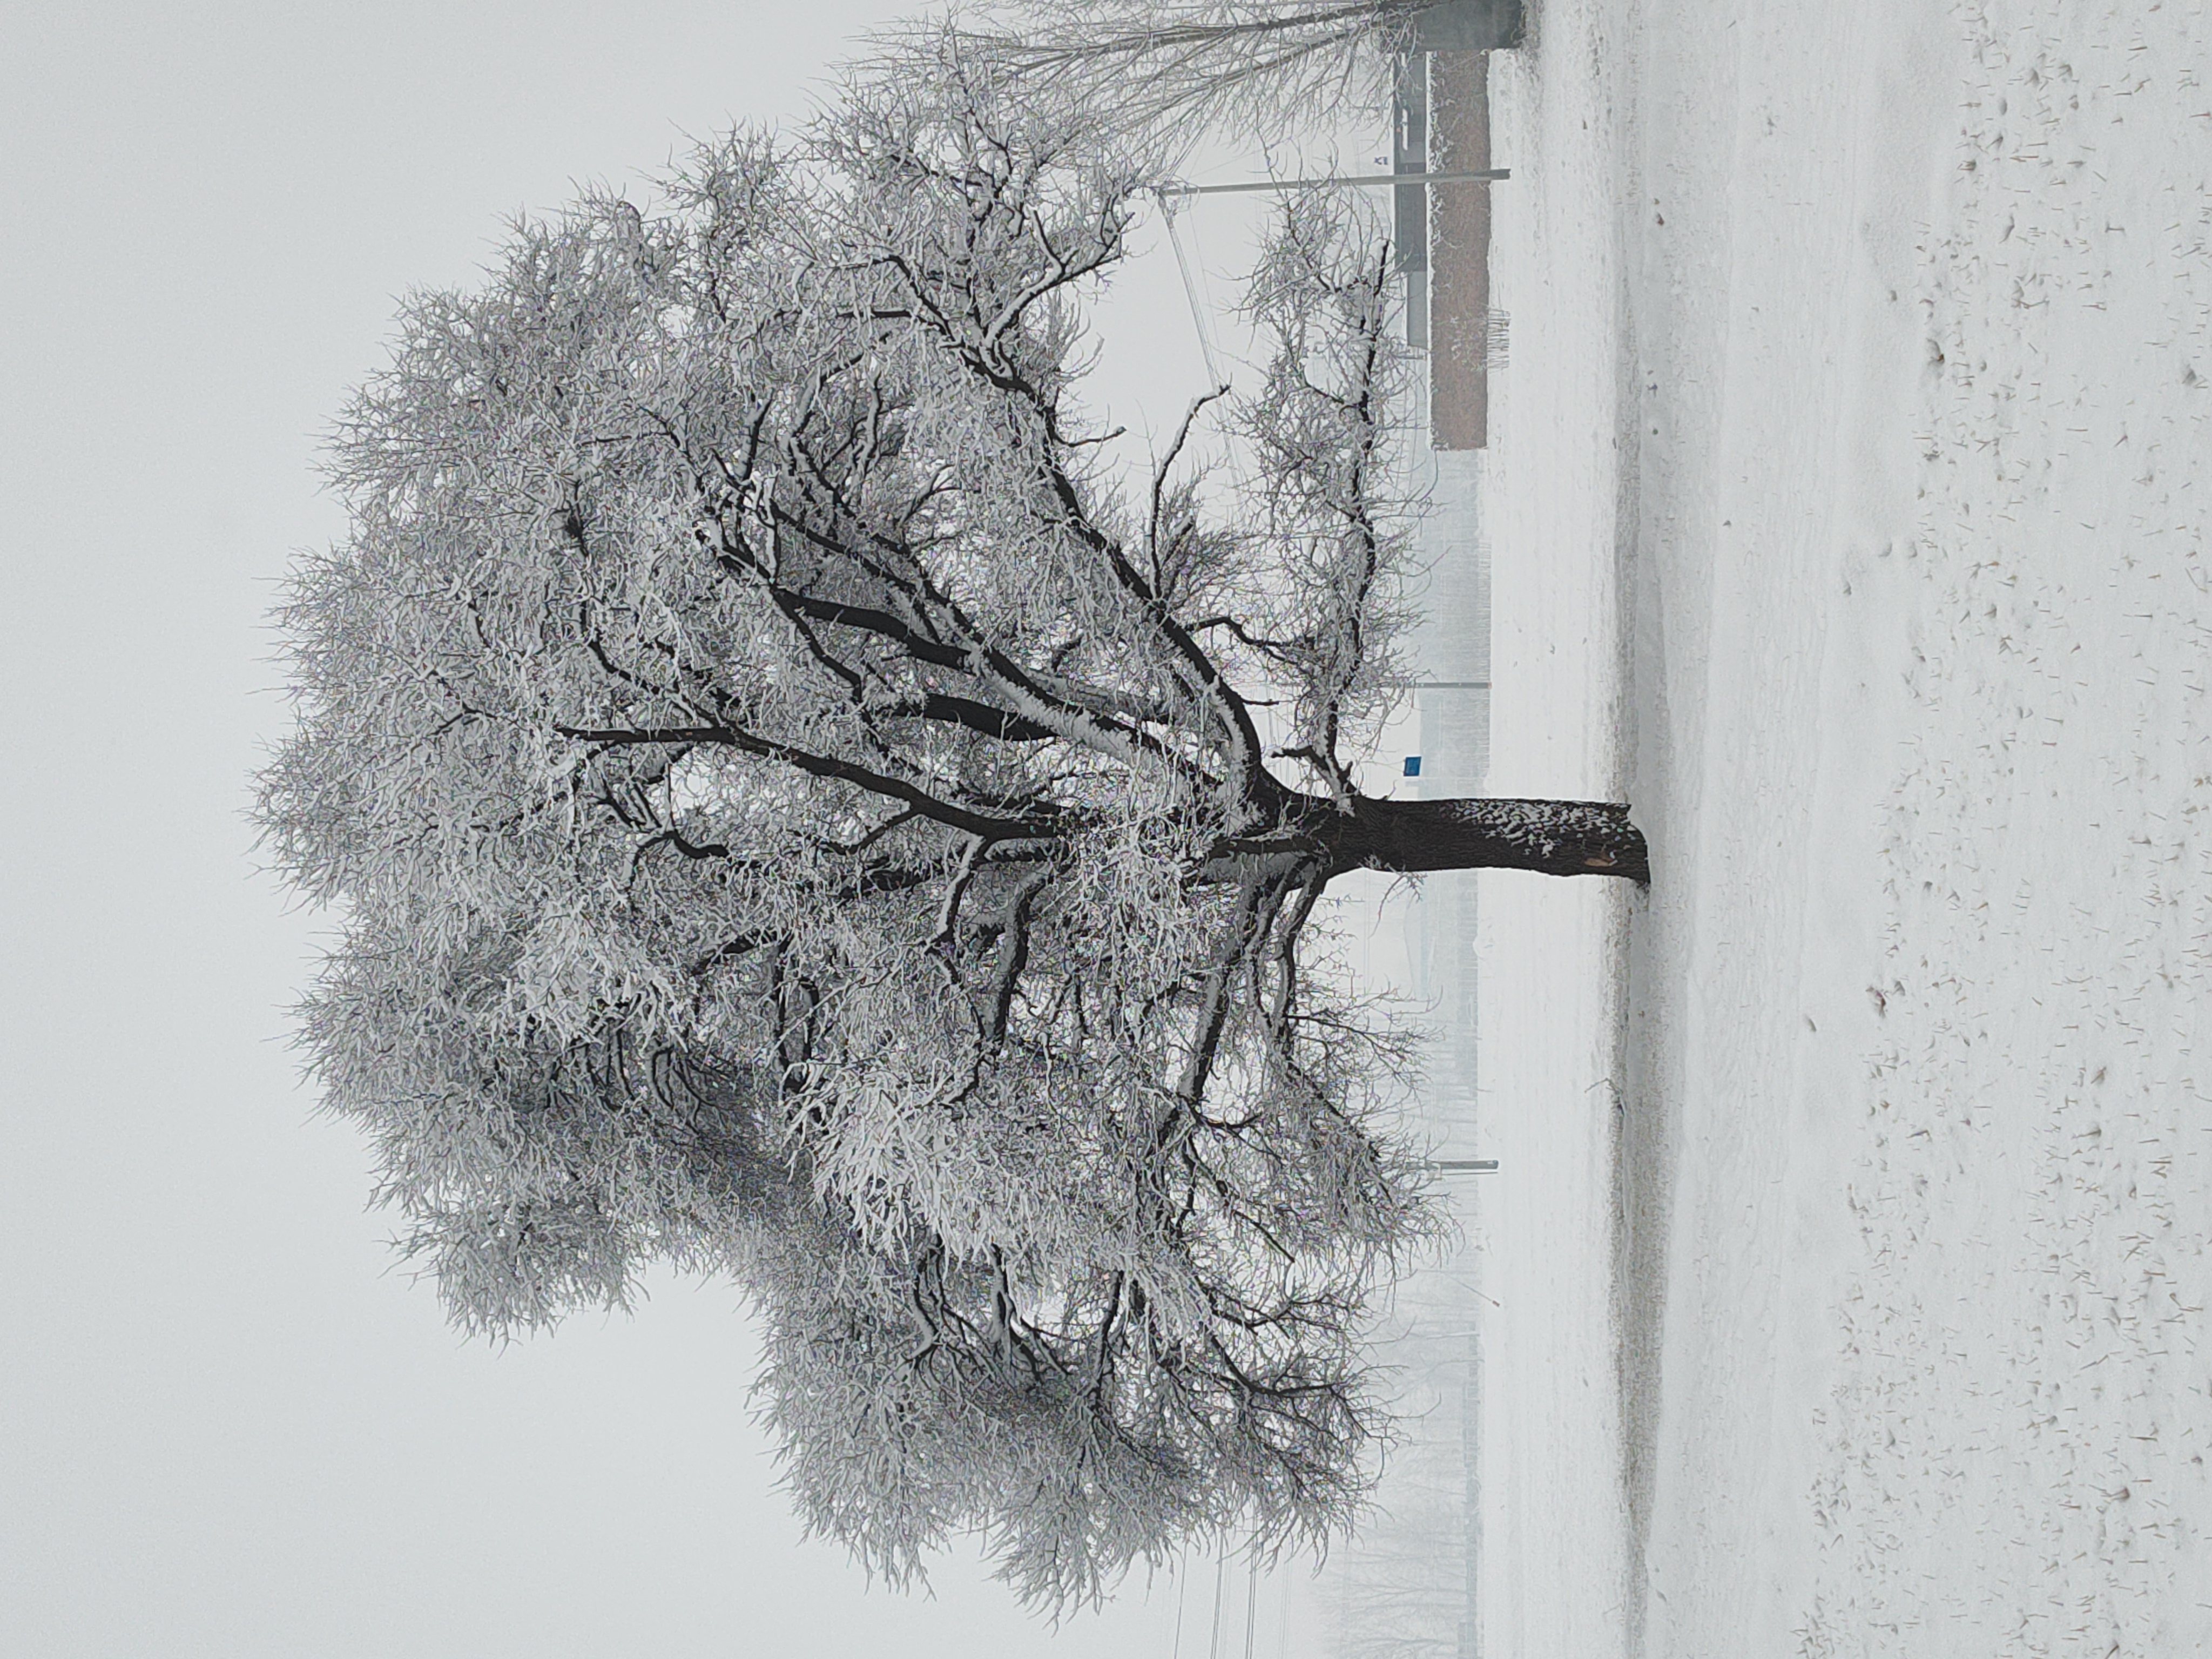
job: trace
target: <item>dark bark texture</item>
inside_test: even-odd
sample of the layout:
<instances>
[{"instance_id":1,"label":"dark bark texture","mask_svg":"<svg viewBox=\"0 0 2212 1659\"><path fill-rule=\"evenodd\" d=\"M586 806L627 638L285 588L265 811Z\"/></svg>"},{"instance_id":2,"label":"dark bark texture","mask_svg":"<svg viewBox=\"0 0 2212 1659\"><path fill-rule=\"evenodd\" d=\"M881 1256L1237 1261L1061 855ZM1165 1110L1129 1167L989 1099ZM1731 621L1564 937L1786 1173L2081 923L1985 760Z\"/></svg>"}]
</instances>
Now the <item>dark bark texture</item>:
<instances>
[{"instance_id":1,"label":"dark bark texture","mask_svg":"<svg viewBox=\"0 0 2212 1659\"><path fill-rule=\"evenodd\" d=\"M1508 868L1559 876L1607 875L1649 883L1649 854L1643 834L1630 822L1628 806L1614 803L1499 798L1403 801L1355 797L1350 814L1338 812L1324 834L1341 868L1365 867L1407 873L1470 868Z\"/></svg>"}]
</instances>

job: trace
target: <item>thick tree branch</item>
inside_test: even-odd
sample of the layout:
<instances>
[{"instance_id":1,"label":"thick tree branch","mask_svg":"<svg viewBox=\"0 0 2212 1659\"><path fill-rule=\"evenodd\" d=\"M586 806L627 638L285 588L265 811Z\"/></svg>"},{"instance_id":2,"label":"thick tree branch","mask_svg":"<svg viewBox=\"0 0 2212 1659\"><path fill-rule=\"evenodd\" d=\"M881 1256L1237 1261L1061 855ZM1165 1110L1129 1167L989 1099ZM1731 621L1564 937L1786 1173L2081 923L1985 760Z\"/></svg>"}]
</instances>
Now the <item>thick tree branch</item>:
<instances>
[{"instance_id":1,"label":"thick tree branch","mask_svg":"<svg viewBox=\"0 0 2212 1659\"><path fill-rule=\"evenodd\" d=\"M552 729L563 738L610 745L684 744L713 744L784 763L811 776L848 783L909 805L924 817L990 839L1039 839L1064 834L1069 823L1066 817L1056 811L1035 818L1009 819L981 813L937 799L915 786L864 767L757 735L729 725L636 729L577 727L556 723Z\"/></svg>"}]
</instances>

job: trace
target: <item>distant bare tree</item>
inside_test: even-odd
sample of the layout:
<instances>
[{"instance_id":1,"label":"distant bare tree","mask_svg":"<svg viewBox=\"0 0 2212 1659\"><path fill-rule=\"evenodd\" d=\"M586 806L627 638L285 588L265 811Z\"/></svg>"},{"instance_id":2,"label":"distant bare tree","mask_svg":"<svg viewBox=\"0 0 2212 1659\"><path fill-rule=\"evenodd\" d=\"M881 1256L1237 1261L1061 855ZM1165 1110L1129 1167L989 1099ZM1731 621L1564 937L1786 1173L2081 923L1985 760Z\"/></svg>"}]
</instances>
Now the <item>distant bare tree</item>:
<instances>
[{"instance_id":1,"label":"distant bare tree","mask_svg":"<svg viewBox=\"0 0 2212 1659\"><path fill-rule=\"evenodd\" d=\"M1327 1613L1331 1638L1328 1650L1340 1659L1451 1659L1466 1651L1461 1636L1470 1613L1466 1587L1465 1519L1459 1490L1403 1480L1395 1484L1388 1506L1368 1518L1354 1540L1331 1557ZM1430 1445L1419 1449L1431 1456L1456 1458L1459 1448Z\"/></svg>"},{"instance_id":2,"label":"distant bare tree","mask_svg":"<svg viewBox=\"0 0 2212 1659\"><path fill-rule=\"evenodd\" d=\"M1127 135L1145 135L1178 156L1210 130L1229 130L1277 141L1353 110L1387 110L1395 60L1414 43L1415 21L1434 0L1012 0L988 9L956 11L951 26L973 58L1012 75L1033 95L1044 90L1109 112ZM944 24L917 21L879 33L878 45L893 59L916 48L934 54Z\"/></svg>"},{"instance_id":3,"label":"distant bare tree","mask_svg":"<svg viewBox=\"0 0 2212 1659\"><path fill-rule=\"evenodd\" d=\"M701 150L650 214L601 196L515 232L481 289L409 299L393 359L344 416L330 466L351 514L347 538L299 566L282 618L297 684L297 726L264 774L259 813L279 865L344 926L304 1012L303 1040L331 1108L367 1127L416 1255L464 1328L505 1334L624 1300L652 1261L734 1275L767 1322L763 1403L805 1516L896 1578L953 1531L980 1528L1023 1595L1060 1607L1191 1531L1317 1540L1352 1513L1379 1417L1358 1341L1373 1286L1432 1231L1421 1162L1379 1128L1404 1048L1334 969L1316 906L1342 872L1480 865L1643 878L1644 848L1620 807L1575 802L1393 802L1361 793L1353 765L1404 677L1389 653L1407 552L1390 414L1402 359L1384 324L1385 249L1340 205L1295 204L1271 245L1250 301L1275 355L1254 398L1202 398L1153 468L1125 480L1079 404L1085 297L1122 258L1145 173L1078 110L1035 105L951 52L933 76L866 82L799 143L744 134ZM1184 459L1194 424L1218 409L1243 432L1257 482L1222 504Z\"/></svg>"},{"instance_id":4,"label":"distant bare tree","mask_svg":"<svg viewBox=\"0 0 2212 1659\"><path fill-rule=\"evenodd\" d=\"M1003 0L997 5L954 9L946 18L904 23L877 33L877 73L908 58L933 58L949 31L971 60L1015 78L1027 95L1060 97L1108 114L1126 138L1158 145L1167 161L1178 159L1210 131L1236 132L1276 143L1363 112L1381 118L1388 109L1400 60L1416 46L1484 50L1517 40L1522 11L1516 0Z\"/></svg>"}]
</instances>

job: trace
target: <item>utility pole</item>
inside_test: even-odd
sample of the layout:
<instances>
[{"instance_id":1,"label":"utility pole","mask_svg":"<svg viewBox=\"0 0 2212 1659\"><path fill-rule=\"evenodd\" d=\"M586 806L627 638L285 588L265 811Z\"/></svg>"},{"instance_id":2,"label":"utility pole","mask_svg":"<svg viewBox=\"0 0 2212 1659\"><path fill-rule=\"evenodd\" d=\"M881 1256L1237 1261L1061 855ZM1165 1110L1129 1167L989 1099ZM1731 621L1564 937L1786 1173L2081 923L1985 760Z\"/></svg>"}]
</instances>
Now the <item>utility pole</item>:
<instances>
[{"instance_id":1,"label":"utility pole","mask_svg":"<svg viewBox=\"0 0 2212 1659\"><path fill-rule=\"evenodd\" d=\"M1160 187L1158 194L1185 197L1208 194L1265 191L1332 186L1404 186L1501 181L1510 178L1510 170L1500 168L1473 171L1354 175L1328 175L1280 180L1266 180L1202 185L1182 185Z\"/></svg>"}]
</instances>

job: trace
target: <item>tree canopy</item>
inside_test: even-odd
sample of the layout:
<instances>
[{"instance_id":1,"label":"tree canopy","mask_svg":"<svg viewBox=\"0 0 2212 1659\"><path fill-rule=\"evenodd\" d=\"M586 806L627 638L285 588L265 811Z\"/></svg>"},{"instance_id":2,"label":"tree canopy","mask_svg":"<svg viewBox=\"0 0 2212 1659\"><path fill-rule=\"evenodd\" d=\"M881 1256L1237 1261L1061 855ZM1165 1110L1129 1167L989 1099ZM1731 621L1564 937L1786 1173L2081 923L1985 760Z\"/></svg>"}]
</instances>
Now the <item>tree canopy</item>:
<instances>
[{"instance_id":1,"label":"tree canopy","mask_svg":"<svg viewBox=\"0 0 2212 1659\"><path fill-rule=\"evenodd\" d=\"M279 866L343 927L301 1013L304 1045L331 1107L367 1128L404 1240L465 1329L503 1334L625 1301L653 1261L734 1277L762 1312L761 1401L803 1513L896 1578L951 1533L978 1528L1024 1596L1063 1606L1192 1531L1318 1540L1352 1514L1381 1421L1358 1349L1364 1308L1396 1262L1434 1231L1422 1163L1384 1127L1406 1049L1334 968L1316 906L1343 872L1486 863L1641 877L1643 850L1621 808L1589 803L1376 801L1357 788L1355 761L1405 676L1391 653L1407 557L1393 402L1404 365L1386 324L1388 248L1350 204L1309 196L1285 209L1248 297L1273 356L1253 395L1203 398L1152 468L1123 477L1081 402L1088 298L1118 264L1152 177L1079 108L1031 101L949 51L935 76L866 81L799 138L743 132L698 149L647 210L605 194L521 224L478 288L409 298L391 363L356 396L330 451L350 531L297 568L281 617L296 688L296 725L263 775L259 815ZM1218 417L1250 458L1249 490L1212 489L1188 457L1194 425Z\"/></svg>"}]
</instances>

